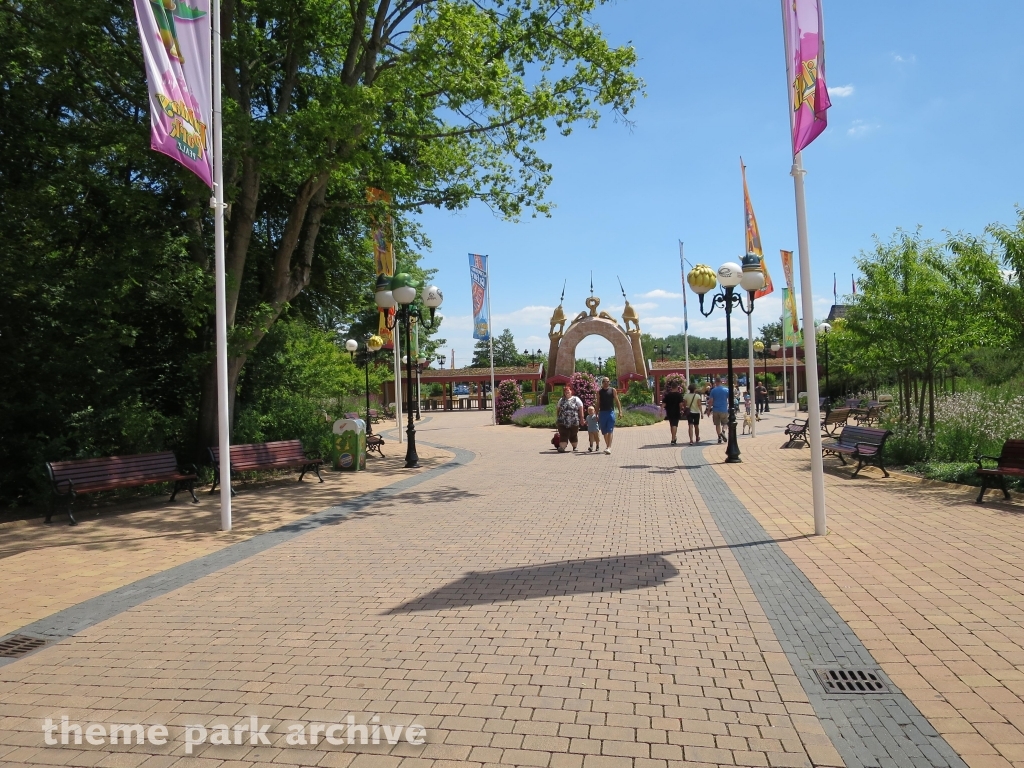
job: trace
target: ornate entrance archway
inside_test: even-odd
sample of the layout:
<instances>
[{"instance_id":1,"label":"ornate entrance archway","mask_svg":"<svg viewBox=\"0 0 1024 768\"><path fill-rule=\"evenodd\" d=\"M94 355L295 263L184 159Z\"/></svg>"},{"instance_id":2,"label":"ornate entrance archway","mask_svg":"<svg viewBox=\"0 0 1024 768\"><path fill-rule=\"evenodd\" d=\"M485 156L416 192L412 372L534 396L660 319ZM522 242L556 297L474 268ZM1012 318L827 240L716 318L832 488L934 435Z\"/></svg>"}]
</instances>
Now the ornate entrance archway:
<instances>
[{"instance_id":1,"label":"ornate entrance archway","mask_svg":"<svg viewBox=\"0 0 1024 768\"><path fill-rule=\"evenodd\" d=\"M565 329L567 320L561 304L556 309L550 321L548 370L555 376L570 377L575 371L575 350L579 343L588 336L599 335L611 342L615 351L617 377L621 383L638 376L647 379L646 362L643 355L639 317L627 300L622 317L624 328L607 312L597 310L601 299L592 295L586 302L589 312L580 312Z\"/></svg>"}]
</instances>

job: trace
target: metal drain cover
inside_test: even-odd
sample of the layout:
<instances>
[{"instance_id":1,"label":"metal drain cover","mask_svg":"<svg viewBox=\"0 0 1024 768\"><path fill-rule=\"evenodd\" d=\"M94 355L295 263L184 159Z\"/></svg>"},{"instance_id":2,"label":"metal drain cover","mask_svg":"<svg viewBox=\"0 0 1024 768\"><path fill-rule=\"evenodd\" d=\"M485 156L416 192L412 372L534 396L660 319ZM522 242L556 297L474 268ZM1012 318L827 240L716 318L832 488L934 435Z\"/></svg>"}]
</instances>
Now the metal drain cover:
<instances>
[{"instance_id":1,"label":"metal drain cover","mask_svg":"<svg viewBox=\"0 0 1024 768\"><path fill-rule=\"evenodd\" d=\"M825 668L814 670L825 689L830 693L859 695L877 693L887 693L889 690L878 669L864 668Z\"/></svg>"},{"instance_id":2,"label":"metal drain cover","mask_svg":"<svg viewBox=\"0 0 1024 768\"><path fill-rule=\"evenodd\" d=\"M0 657L9 657L14 658L22 656L45 645L47 640L21 635L14 635L0 642Z\"/></svg>"}]
</instances>

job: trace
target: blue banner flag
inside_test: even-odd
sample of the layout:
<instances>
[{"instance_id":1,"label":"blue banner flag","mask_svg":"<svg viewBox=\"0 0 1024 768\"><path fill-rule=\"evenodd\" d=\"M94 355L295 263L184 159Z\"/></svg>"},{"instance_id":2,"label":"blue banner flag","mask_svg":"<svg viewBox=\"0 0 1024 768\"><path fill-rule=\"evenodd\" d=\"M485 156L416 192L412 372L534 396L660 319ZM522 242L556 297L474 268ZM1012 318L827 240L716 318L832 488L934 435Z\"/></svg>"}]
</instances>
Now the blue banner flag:
<instances>
[{"instance_id":1,"label":"blue banner flag","mask_svg":"<svg viewBox=\"0 0 1024 768\"><path fill-rule=\"evenodd\" d=\"M490 340L490 332L488 307L488 272L487 255L469 254L473 311L473 339L486 341Z\"/></svg>"}]
</instances>

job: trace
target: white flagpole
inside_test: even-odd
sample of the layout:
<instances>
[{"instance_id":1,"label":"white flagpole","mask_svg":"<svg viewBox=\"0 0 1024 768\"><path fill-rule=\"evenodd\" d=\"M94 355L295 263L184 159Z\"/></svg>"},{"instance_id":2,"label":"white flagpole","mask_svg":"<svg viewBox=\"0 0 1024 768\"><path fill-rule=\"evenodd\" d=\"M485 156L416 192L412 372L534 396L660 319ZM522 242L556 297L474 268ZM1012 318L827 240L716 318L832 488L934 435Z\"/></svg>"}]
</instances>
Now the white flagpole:
<instances>
[{"instance_id":1,"label":"white flagpole","mask_svg":"<svg viewBox=\"0 0 1024 768\"><path fill-rule=\"evenodd\" d=\"M810 258L807 232L804 181L805 172L802 167L801 153L795 155L792 173L794 178L799 248L801 293L805 355L805 375L807 383L808 409L808 431L810 435L812 490L816 535L827 534L827 526L821 440L819 395L815 336L813 294L811 283Z\"/></svg>"},{"instance_id":2,"label":"white flagpole","mask_svg":"<svg viewBox=\"0 0 1024 768\"><path fill-rule=\"evenodd\" d=\"M680 263L682 282L684 313L684 354L686 378L686 382L684 386L684 391L688 389L690 382L690 371L688 349L688 319L686 289L687 288L684 252L684 245L682 241L679 241Z\"/></svg>"},{"instance_id":3,"label":"white flagpole","mask_svg":"<svg viewBox=\"0 0 1024 768\"><path fill-rule=\"evenodd\" d=\"M782 316L781 330L782 346L782 363L783 385L783 405L785 405L788 397L787 364L786 348L785 313L785 301Z\"/></svg>"},{"instance_id":4,"label":"white flagpole","mask_svg":"<svg viewBox=\"0 0 1024 768\"><path fill-rule=\"evenodd\" d=\"M794 417L799 418L799 404L798 399L799 391L799 381L797 363L798 363L797 350L797 342L798 340L794 334L794 343L792 357L793 374L792 375L794 382ZM794 306L795 304L795 295L794 297Z\"/></svg>"},{"instance_id":5,"label":"white flagpole","mask_svg":"<svg viewBox=\"0 0 1024 768\"><path fill-rule=\"evenodd\" d=\"M795 204L798 234L798 250L805 353L805 376L807 384L808 410L808 430L810 437L812 492L815 535L827 534L827 523L822 454L814 316L813 293L811 278L809 246L807 230L804 176L801 153L795 152L791 173L794 179ZM791 59L786 19L787 5L792 0L781 0L786 63L787 93L792 138L793 133L794 115L790 93L789 70ZM794 370L796 367L796 356L794 347Z\"/></svg>"},{"instance_id":6,"label":"white flagpole","mask_svg":"<svg viewBox=\"0 0 1024 768\"><path fill-rule=\"evenodd\" d=\"M490 263L489 255L486 258L486 296L489 339L490 361L491 394L492 406L492 425L496 425L496 402L495 379L493 345L493 319L491 313L489 265Z\"/></svg>"},{"instance_id":7,"label":"white flagpole","mask_svg":"<svg viewBox=\"0 0 1024 768\"><path fill-rule=\"evenodd\" d=\"M754 385L755 368L754 359L753 338L752 319L751 315L747 315L748 327L748 374L747 393L749 397L751 421L751 438L756 437L756 393Z\"/></svg>"},{"instance_id":8,"label":"white flagpole","mask_svg":"<svg viewBox=\"0 0 1024 768\"><path fill-rule=\"evenodd\" d=\"M220 471L221 530L230 531L232 527L230 457L230 424L227 346L226 274L222 140L222 84L220 0L211 0L211 28L213 48L213 97L212 114L214 150L214 197L212 201L215 212L215 279L216 301L216 360L218 415L218 439L220 458Z\"/></svg>"}]
</instances>

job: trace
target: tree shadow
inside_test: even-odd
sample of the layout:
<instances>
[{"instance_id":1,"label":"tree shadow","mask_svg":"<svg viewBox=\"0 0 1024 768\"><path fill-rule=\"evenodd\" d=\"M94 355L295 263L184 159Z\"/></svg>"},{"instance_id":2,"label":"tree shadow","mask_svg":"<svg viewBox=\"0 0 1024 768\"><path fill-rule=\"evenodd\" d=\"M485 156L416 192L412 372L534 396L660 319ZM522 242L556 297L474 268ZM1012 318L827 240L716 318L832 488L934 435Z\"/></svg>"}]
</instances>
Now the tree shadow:
<instances>
[{"instance_id":1,"label":"tree shadow","mask_svg":"<svg viewBox=\"0 0 1024 768\"><path fill-rule=\"evenodd\" d=\"M675 566L659 554L639 554L566 561L491 571L472 571L455 581L389 610L386 615L439 610L538 598L581 594L637 590L659 585L680 574Z\"/></svg>"},{"instance_id":2,"label":"tree shadow","mask_svg":"<svg viewBox=\"0 0 1024 768\"><path fill-rule=\"evenodd\" d=\"M642 554L613 556L566 561L490 571L471 571L459 579L389 610L384 615L455 609L478 605L520 601L539 598L635 590L658 586L679 575L679 570L665 557L694 553L771 545L810 538L815 534L801 534L777 539L762 539L734 544L712 545Z\"/></svg>"},{"instance_id":3,"label":"tree shadow","mask_svg":"<svg viewBox=\"0 0 1024 768\"><path fill-rule=\"evenodd\" d=\"M652 465L646 465L636 464L634 465L623 465L619 468L624 469L652 469Z\"/></svg>"}]
</instances>

